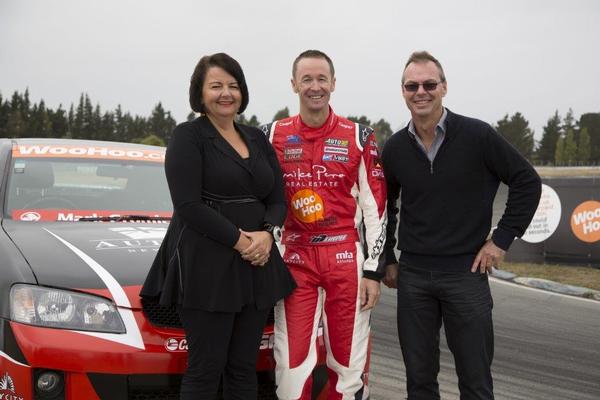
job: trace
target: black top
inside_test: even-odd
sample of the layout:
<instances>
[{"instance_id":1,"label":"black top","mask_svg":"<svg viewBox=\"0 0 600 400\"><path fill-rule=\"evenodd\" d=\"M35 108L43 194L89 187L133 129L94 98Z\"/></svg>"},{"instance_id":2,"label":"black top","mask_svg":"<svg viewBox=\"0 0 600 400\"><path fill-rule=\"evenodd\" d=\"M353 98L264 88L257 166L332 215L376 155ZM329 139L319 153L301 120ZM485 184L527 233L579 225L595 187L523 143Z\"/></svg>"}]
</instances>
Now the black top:
<instances>
[{"instance_id":1,"label":"black top","mask_svg":"<svg viewBox=\"0 0 600 400\"><path fill-rule=\"evenodd\" d=\"M295 285L275 245L272 248L269 261L264 267L255 267L243 259L233 247L239 239L239 229L250 231L262 230L265 222L280 226L284 221L287 209L284 197L282 175L278 162L272 148L260 130L242 125L234 125L249 149L249 158L244 160L218 132L207 117L202 117L178 125L174 131L166 152L165 169L174 208L174 214L169 229L144 285L140 296L160 299L161 304L175 304L212 311L238 311L246 304L254 304L259 308L272 307L276 301L290 293ZM211 198L234 199L230 202L206 201L207 192ZM235 199L258 199L258 201L235 202Z\"/></svg>"},{"instance_id":2,"label":"black top","mask_svg":"<svg viewBox=\"0 0 600 400\"><path fill-rule=\"evenodd\" d=\"M397 262L394 252L398 208L397 201L401 190L400 223L398 229L398 249L402 251L401 262L408 260L415 266L438 269L463 269L470 268L475 256L484 243L490 231L494 200L500 181L508 185L509 191L506 209L491 238L498 247L507 250L514 239L523 235L535 212L541 193L541 179L527 160L487 123L455 114L448 110L446 136L432 164L405 127L387 141L382 153L382 160L388 187L388 219L386 249L386 264Z\"/></svg>"}]
</instances>

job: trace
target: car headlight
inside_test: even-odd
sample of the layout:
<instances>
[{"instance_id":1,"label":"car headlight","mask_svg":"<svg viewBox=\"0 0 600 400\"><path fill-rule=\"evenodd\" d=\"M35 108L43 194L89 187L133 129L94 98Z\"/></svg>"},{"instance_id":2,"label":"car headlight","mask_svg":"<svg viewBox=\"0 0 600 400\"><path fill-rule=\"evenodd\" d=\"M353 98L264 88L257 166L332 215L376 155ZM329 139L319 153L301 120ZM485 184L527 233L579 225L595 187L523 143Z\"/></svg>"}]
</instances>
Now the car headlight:
<instances>
[{"instance_id":1,"label":"car headlight","mask_svg":"<svg viewBox=\"0 0 600 400\"><path fill-rule=\"evenodd\" d=\"M78 330L114 333L126 333L122 319L114 303L101 297L70 291L24 284L18 284L11 287L10 302L11 320L18 322L37 326Z\"/></svg>"}]
</instances>

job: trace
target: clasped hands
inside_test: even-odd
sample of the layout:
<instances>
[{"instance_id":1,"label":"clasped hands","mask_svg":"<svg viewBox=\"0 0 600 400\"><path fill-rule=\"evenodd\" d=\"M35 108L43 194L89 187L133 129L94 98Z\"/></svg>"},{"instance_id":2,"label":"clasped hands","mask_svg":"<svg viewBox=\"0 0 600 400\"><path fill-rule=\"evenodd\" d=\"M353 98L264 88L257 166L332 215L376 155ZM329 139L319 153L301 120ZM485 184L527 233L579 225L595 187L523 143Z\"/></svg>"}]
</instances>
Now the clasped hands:
<instances>
[{"instance_id":1,"label":"clasped hands","mask_svg":"<svg viewBox=\"0 0 600 400\"><path fill-rule=\"evenodd\" d=\"M268 262L273 241L273 237L269 232L263 231L259 231L247 232L240 229L241 234L238 241L234 247L241 255L243 259L249 262L254 266L263 266Z\"/></svg>"}]
</instances>

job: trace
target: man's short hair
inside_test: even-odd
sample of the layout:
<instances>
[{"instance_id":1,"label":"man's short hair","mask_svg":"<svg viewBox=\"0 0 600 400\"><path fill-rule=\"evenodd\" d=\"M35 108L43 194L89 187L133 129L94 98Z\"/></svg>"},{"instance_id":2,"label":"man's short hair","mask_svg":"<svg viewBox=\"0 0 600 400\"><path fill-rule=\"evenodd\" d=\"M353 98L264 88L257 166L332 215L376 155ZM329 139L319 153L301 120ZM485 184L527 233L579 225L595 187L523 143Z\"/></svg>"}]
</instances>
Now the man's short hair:
<instances>
[{"instance_id":1,"label":"man's short hair","mask_svg":"<svg viewBox=\"0 0 600 400\"><path fill-rule=\"evenodd\" d=\"M247 107L249 100L249 96L248 89L242 68L236 60L224 53L216 53L216 54L204 56L200 59L195 68L190 80L189 95L189 100L192 110L199 113L205 113L205 110L202 98L202 90L205 80L207 71L211 67L219 67L235 78L239 87L242 98L238 114L241 114Z\"/></svg>"},{"instance_id":2,"label":"man's short hair","mask_svg":"<svg viewBox=\"0 0 600 400\"><path fill-rule=\"evenodd\" d=\"M424 63L430 61L434 63L437 67L439 71L440 77L441 82L445 82L446 80L445 74L442 67L441 63L433 56L429 52L425 51L417 51L412 53L405 65L404 70L402 76L402 83L404 83L404 73L409 64L414 63Z\"/></svg>"},{"instance_id":3,"label":"man's short hair","mask_svg":"<svg viewBox=\"0 0 600 400\"><path fill-rule=\"evenodd\" d=\"M321 51L317 50L306 50L296 57L293 63L292 78L294 78L297 70L297 65L301 59L306 58L318 58L325 59L328 63L330 68L331 76L334 77L335 75L335 71L332 60L328 55Z\"/></svg>"}]
</instances>

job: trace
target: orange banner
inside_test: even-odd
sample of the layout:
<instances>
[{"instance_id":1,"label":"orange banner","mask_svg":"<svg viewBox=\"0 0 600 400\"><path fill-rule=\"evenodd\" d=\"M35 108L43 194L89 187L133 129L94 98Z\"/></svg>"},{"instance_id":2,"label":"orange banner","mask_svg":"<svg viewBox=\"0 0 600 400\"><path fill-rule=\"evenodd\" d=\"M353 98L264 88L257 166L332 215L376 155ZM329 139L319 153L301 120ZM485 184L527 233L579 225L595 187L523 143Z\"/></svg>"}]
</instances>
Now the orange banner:
<instances>
[{"instance_id":1,"label":"orange banner","mask_svg":"<svg viewBox=\"0 0 600 400\"><path fill-rule=\"evenodd\" d=\"M571 217L571 228L576 237L585 242L593 243L600 240L600 202L591 200L590 201L586 201L578 205L574 210Z\"/></svg>"}]
</instances>

